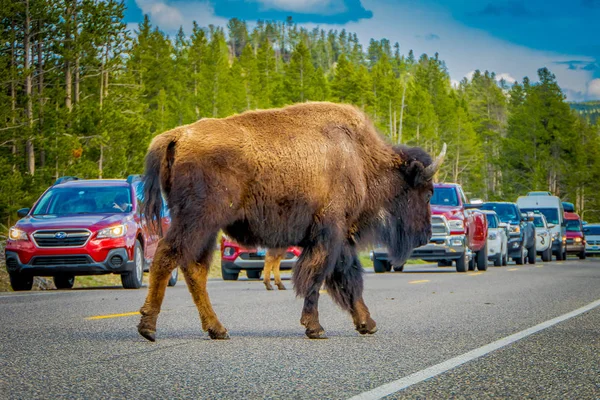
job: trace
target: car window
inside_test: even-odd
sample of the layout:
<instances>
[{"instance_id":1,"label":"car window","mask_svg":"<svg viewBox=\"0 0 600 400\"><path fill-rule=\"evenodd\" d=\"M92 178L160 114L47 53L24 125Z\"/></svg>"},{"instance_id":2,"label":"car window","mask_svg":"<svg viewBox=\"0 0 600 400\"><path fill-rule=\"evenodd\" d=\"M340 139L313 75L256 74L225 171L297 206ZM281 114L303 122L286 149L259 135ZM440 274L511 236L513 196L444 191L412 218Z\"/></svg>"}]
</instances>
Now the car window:
<instances>
[{"instance_id":1,"label":"car window","mask_svg":"<svg viewBox=\"0 0 600 400\"><path fill-rule=\"evenodd\" d=\"M442 187L434 187L434 192L430 202L432 205L453 206L457 206L459 205L457 196L454 188Z\"/></svg>"},{"instance_id":2,"label":"car window","mask_svg":"<svg viewBox=\"0 0 600 400\"><path fill-rule=\"evenodd\" d=\"M580 232L581 230L581 225L579 220L567 220L566 223L566 230L572 232Z\"/></svg>"},{"instance_id":3,"label":"car window","mask_svg":"<svg viewBox=\"0 0 600 400\"><path fill-rule=\"evenodd\" d=\"M587 235L600 235L600 226L594 226L592 227L585 227L583 228L583 232Z\"/></svg>"},{"instance_id":4,"label":"car window","mask_svg":"<svg viewBox=\"0 0 600 400\"><path fill-rule=\"evenodd\" d=\"M498 219L496 215L486 213L485 215L488 222L488 227L491 228L498 228Z\"/></svg>"},{"instance_id":5,"label":"car window","mask_svg":"<svg viewBox=\"0 0 600 400\"><path fill-rule=\"evenodd\" d=\"M558 218L559 212L558 214L558 209L548 208L527 208L522 210L523 213L529 212L540 213L544 215L548 223L554 224L555 225L559 224Z\"/></svg>"},{"instance_id":6,"label":"car window","mask_svg":"<svg viewBox=\"0 0 600 400\"><path fill-rule=\"evenodd\" d=\"M542 218L543 217L537 216L535 217L534 218L534 224L536 228L544 228L544 222Z\"/></svg>"},{"instance_id":7,"label":"car window","mask_svg":"<svg viewBox=\"0 0 600 400\"><path fill-rule=\"evenodd\" d=\"M517 209L512 204L492 203L484 203L481 207L482 209L495 211L501 221L506 223L511 222L518 221L521 219L517 214Z\"/></svg>"},{"instance_id":8,"label":"car window","mask_svg":"<svg viewBox=\"0 0 600 400\"><path fill-rule=\"evenodd\" d=\"M62 187L52 188L45 193L33 210L32 215L55 215L78 214L113 213L122 213L131 211L131 199L129 187L117 187L99 186L97 187Z\"/></svg>"}]
</instances>

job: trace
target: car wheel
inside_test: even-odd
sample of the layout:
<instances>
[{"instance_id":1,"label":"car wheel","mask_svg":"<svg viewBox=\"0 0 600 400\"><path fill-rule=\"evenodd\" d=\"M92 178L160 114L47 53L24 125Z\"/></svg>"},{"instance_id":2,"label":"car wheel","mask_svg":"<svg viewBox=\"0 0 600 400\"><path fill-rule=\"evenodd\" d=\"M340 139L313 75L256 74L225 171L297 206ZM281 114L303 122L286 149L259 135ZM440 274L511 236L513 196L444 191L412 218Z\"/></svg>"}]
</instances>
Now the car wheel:
<instances>
[{"instance_id":1,"label":"car wheel","mask_svg":"<svg viewBox=\"0 0 600 400\"><path fill-rule=\"evenodd\" d=\"M502 265L503 263L503 255L504 254L501 253L497 254L494 260L494 266L496 266L497 267Z\"/></svg>"},{"instance_id":2,"label":"car wheel","mask_svg":"<svg viewBox=\"0 0 600 400\"><path fill-rule=\"evenodd\" d=\"M404 267L404 263L403 265L395 266L393 266L394 271L397 272L402 272Z\"/></svg>"},{"instance_id":3,"label":"car wheel","mask_svg":"<svg viewBox=\"0 0 600 400\"><path fill-rule=\"evenodd\" d=\"M221 268L222 276L223 280L230 281L234 281L238 280L239 275L239 271L233 271L226 269L222 264Z\"/></svg>"},{"instance_id":4,"label":"car wheel","mask_svg":"<svg viewBox=\"0 0 600 400\"><path fill-rule=\"evenodd\" d=\"M457 272L466 272L467 270L467 264L471 262L467 262L467 255L465 251L459 259L456 260L456 268Z\"/></svg>"},{"instance_id":5,"label":"car wheel","mask_svg":"<svg viewBox=\"0 0 600 400\"><path fill-rule=\"evenodd\" d=\"M22 291L31 290L33 285L33 276L28 275L15 272L9 274L10 282L11 286L14 291Z\"/></svg>"},{"instance_id":6,"label":"car wheel","mask_svg":"<svg viewBox=\"0 0 600 400\"><path fill-rule=\"evenodd\" d=\"M260 279L261 277L262 270L248 270L246 271L248 279Z\"/></svg>"},{"instance_id":7,"label":"car wheel","mask_svg":"<svg viewBox=\"0 0 600 400\"><path fill-rule=\"evenodd\" d=\"M477 253L477 269L481 271L485 271L487 270L488 262L488 249L487 242L482 249L478 252Z\"/></svg>"},{"instance_id":8,"label":"car wheel","mask_svg":"<svg viewBox=\"0 0 600 400\"><path fill-rule=\"evenodd\" d=\"M72 275L66 274L62 274L64 275L53 276L54 283L57 289L70 289L74 286L75 277Z\"/></svg>"},{"instance_id":9,"label":"car wheel","mask_svg":"<svg viewBox=\"0 0 600 400\"><path fill-rule=\"evenodd\" d=\"M176 285L178 278L178 268L175 268L171 273L171 275L168 282L168 286L172 287Z\"/></svg>"},{"instance_id":10,"label":"car wheel","mask_svg":"<svg viewBox=\"0 0 600 400\"><path fill-rule=\"evenodd\" d=\"M386 268L386 261L384 260L374 259L373 262L373 266L375 273L384 273L391 270Z\"/></svg>"},{"instance_id":11,"label":"car wheel","mask_svg":"<svg viewBox=\"0 0 600 400\"><path fill-rule=\"evenodd\" d=\"M543 251L541 255L542 261L547 262L551 261L552 256L551 247L550 245L545 251Z\"/></svg>"},{"instance_id":12,"label":"car wheel","mask_svg":"<svg viewBox=\"0 0 600 400\"><path fill-rule=\"evenodd\" d=\"M140 242L136 239L134 250L134 266L133 270L128 272L121 275L121 279L123 287L127 289L137 289L141 287L143 282L143 264L144 264L142 248Z\"/></svg>"},{"instance_id":13,"label":"car wheel","mask_svg":"<svg viewBox=\"0 0 600 400\"><path fill-rule=\"evenodd\" d=\"M586 255L585 251L583 251L579 253L579 259L586 259Z\"/></svg>"},{"instance_id":14,"label":"car wheel","mask_svg":"<svg viewBox=\"0 0 600 400\"><path fill-rule=\"evenodd\" d=\"M557 261L561 261L565 259L567 257L564 257L564 250L562 246L563 245L561 245L558 250L556 254L556 259Z\"/></svg>"},{"instance_id":15,"label":"car wheel","mask_svg":"<svg viewBox=\"0 0 600 400\"><path fill-rule=\"evenodd\" d=\"M502 266L506 266L508 262L508 253L505 253L503 257Z\"/></svg>"},{"instance_id":16,"label":"car wheel","mask_svg":"<svg viewBox=\"0 0 600 400\"><path fill-rule=\"evenodd\" d=\"M520 248L520 256L518 257L513 258L513 259L517 265L523 265L524 263L525 256L524 252L524 248L522 245Z\"/></svg>"},{"instance_id":17,"label":"car wheel","mask_svg":"<svg viewBox=\"0 0 600 400\"><path fill-rule=\"evenodd\" d=\"M537 254L536 249L536 244L534 243L528 250L528 263L531 264L535 264L536 262L536 258Z\"/></svg>"}]
</instances>

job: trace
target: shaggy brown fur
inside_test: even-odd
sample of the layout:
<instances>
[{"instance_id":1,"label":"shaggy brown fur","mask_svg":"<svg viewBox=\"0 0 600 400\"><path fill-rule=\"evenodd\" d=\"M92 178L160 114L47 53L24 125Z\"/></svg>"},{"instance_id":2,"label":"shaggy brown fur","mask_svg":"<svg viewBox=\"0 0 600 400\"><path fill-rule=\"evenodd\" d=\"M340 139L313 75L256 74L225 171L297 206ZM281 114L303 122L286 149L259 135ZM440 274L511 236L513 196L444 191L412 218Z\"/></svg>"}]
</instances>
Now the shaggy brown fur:
<instances>
[{"instance_id":1,"label":"shaggy brown fur","mask_svg":"<svg viewBox=\"0 0 600 400\"><path fill-rule=\"evenodd\" d=\"M352 316L356 328L361 334L374 333L377 328L362 297L363 286L362 269L357 256L356 244L375 240L386 244L394 263L403 264L414 248L428 242L431 234L429 199L433 190L431 179L439 163L433 163L429 155L419 148L393 147L385 143L365 114L353 106L328 103L305 103L272 110L252 111L222 119L204 119L159 135L152 141L146 158L145 191L145 215L150 226L159 220L162 203L160 194L163 190L171 212L172 221L150 269L150 286L138 330L147 339L154 340L157 318L170 271L180 264L200 315L203 329L214 339L228 339L228 333L213 312L206 290L206 276L216 235L220 229L241 245L272 248L303 247L303 252L292 272L296 294L305 298L301 321L309 338L324 338L325 334L318 317L319 288L324 283L333 299Z\"/></svg>"},{"instance_id":2,"label":"shaggy brown fur","mask_svg":"<svg viewBox=\"0 0 600 400\"><path fill-rule=\"evenodd\" d=\"M275 283L279 290L286 290L286 288L283 284L281 280L280 273L280 262L285 256L288 249L282 248L278 249L268 249L266 255L265 260L265 264L263 274L263 281L267 290L273 290L270 280L271 270L273 272Z\"/></svg>"}]
</instances>

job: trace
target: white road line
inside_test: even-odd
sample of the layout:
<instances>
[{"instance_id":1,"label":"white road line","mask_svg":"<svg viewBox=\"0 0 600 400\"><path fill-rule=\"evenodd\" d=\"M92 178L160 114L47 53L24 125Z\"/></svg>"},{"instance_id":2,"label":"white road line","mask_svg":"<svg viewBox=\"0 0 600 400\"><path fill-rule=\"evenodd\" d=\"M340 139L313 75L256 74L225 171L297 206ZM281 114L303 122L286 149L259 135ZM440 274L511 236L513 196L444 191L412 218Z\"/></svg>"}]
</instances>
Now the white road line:
<instances>
[{"instance_id":1,"label":"white road line","mask_svg":"<svg viewBox=\"0 0 600 400\"><path fill-rule=\"evenodd\" d=\"M501 339L484 346L422 370L397 380L360 394L349 399L350 400L364 400L379 399L441 374L468 362L476 359L510 344L569 319L577 316L600 306L600 300L596 300L590 304L568 313Z\"/></svg>"}]
</instances>

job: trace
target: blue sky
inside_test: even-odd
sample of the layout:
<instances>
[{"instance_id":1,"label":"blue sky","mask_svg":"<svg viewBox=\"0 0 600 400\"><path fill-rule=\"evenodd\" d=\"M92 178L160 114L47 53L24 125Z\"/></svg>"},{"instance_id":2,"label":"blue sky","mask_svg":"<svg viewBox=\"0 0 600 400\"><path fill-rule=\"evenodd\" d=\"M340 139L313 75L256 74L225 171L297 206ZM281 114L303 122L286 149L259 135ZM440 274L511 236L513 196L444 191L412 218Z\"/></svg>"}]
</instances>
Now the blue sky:
<instances>
[{"instance_id":1,"label":"blue sky","mask_svg":"<svg viewBox=\"0 0 600 400\"><path fill-rule=\"evenodd\" d=\"M284 20L291 15L294 21L310 28L318 26L324 29L344 29L356 33L365 46L371 38L387 38L393 42L399 42L402 52L406 54L410 48L417 54L438 52L447 65L452 79L457 82L477 69L494 71L509 82L528 76L535 81L537 68L546 66L555 74L568 99L574 101L600 99L600 0L525 0L449 0L443 1L421 0L127 0L126 20L133 29L147 13L152 23L171 35L181 26L189 33L194 19L202 26L212 24L224 26L229 18L235 17L246 20L251 26L258 19Z\"/></svg>"}]
</instances>

